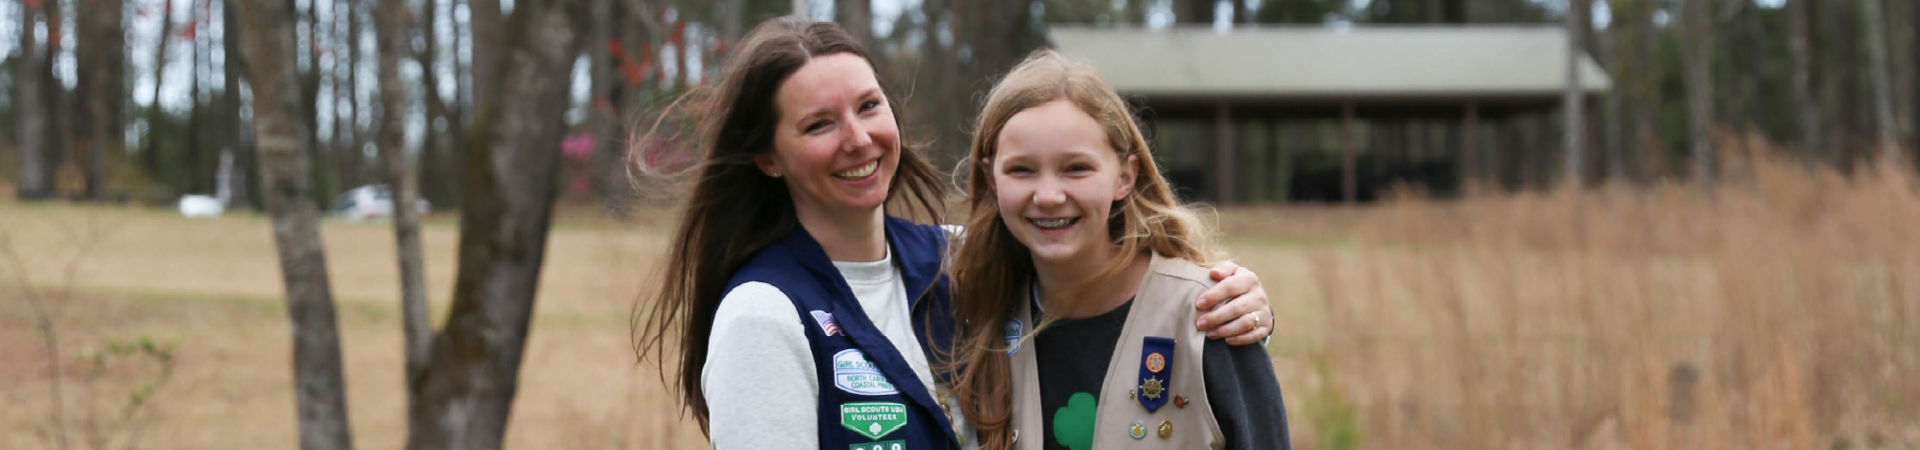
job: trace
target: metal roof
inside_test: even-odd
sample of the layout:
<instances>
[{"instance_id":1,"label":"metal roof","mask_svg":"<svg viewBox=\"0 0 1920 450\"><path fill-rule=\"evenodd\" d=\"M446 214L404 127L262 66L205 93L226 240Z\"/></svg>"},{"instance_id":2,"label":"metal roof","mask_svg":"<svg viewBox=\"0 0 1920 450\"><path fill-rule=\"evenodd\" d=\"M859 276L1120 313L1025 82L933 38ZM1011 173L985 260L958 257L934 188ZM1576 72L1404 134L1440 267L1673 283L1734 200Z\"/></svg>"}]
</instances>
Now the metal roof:
<instances>
[{"instance_id":1,"label":"metal roof","mask_svg":"<svg viewBox=\"0 0 1920 450\"><path fill-rule=\"evenodd\" d=\"M1280 27L1240 26L1222 32L1210 27L1181 27L1161 29L1095 27L1055 25L1048 34L1053 46L1068 57L1094 65L1122 94L1195 98L1230 97L1335 99L1342 98L1538 98L1545 100L1561 96L1565 81L1567 37L1560 27L1521 25L1479 26L1414 26ZM1610 89L1610 79L1588 54L1579 58L1582 90L1591 95Z\"/></svg>"}]
</instances>

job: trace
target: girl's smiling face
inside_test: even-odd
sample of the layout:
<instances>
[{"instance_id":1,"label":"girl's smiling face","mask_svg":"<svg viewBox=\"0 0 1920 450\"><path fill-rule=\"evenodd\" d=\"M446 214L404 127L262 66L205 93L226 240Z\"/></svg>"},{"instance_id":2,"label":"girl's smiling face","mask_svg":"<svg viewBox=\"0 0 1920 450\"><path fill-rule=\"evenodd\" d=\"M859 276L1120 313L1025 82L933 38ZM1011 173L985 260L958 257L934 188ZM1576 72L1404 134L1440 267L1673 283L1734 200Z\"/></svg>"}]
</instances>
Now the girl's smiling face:
<instances>
[{"instance_id":1,"label":"girl's smiling face","mask_svg":"<svg viewBox=\"0 0 1920 450\"><path fill-rule=\"evenodd\" d=\"M1107 264L1114 246L1108 225L1114 205L1131 193L1138 162L1131 155L1123 162L1108 141L1103 126L1071 100L1062 98L1020 111L1009 118L997 138L997 154L981 164L989 168L1000 216L1014 237L1028 248L1035 262L1061 263L1075 261L1094 264Z\"/></svg>"}]
</instances>

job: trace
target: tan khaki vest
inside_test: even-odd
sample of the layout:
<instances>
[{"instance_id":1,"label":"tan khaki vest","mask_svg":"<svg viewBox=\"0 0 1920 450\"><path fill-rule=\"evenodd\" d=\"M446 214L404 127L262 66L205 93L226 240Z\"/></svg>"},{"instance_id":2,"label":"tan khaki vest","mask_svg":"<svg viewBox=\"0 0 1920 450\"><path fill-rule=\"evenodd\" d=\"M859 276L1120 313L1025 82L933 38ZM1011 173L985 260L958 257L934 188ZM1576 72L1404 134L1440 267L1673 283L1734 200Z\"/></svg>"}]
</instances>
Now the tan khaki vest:
<instances>
[{"instance_id":1,"label":"tan khaki vest","mask_svg":"<svg viewBox=\"0 0 1920 450\"><path fill-rule=\"evenodd\" d=\"M1108 367L1106 379L1098 395L1092 449L1221 449L1224 439L1206 398L1202 358L1205 335L1194 327L1197 311L1191 304L1207 288L1214 284L1205 268L1183 259L1164 258L1155 254L1138 289ZM1038 373L1034 347L1029 340L1018 347L1011 359L1011 373L1013 377L1011 419L1016 449L1037 450L1054 438L1046 433L1043 421L1051 417L1053 412L1042 411ZM1150 336L1174 338L1174 355L1166 370L1171 371L1170 386L1163 395L1185 399L1184 407L1173 399L1151 413L1132 396L1140 395L1143 338ZM1027 330L1033 327L1030 302L1022 301L1016 311ZM1132 427L1137 420L1144 428L1142 438L1134 439ZM1160 431L1163 421L1171 431L1164 438Z\"/></svg>"}]
</instances>

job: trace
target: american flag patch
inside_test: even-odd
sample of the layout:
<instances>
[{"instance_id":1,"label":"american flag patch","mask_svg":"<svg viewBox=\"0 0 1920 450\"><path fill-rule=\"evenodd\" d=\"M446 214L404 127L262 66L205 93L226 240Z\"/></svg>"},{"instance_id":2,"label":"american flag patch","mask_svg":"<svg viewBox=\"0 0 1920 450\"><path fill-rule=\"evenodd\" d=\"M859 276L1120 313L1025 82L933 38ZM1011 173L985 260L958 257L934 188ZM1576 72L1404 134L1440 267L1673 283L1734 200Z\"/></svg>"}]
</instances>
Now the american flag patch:
<instances>
[{"instance_id":1,"label":"american flag patch","mask_svg":"<svg viewBox=\"0 0 1920 450\"><path fill-rule=\"evenodd\" d=\"M832 314L819 310L813 310L809 312L819 325L825 335L830 336L840 334L840 329L832 315Z\"/></svg>"}]
</instances>

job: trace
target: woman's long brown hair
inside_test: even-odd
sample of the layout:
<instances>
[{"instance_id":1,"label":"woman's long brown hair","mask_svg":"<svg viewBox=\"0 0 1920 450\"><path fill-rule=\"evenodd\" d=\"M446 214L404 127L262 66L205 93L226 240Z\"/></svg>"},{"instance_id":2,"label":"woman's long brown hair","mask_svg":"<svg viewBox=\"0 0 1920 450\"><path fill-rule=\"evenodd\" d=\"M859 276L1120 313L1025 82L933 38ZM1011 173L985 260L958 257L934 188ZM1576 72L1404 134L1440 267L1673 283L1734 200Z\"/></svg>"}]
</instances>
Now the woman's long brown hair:
<instances>
[{"instance_id":1,"label":"woman's long brown hair","mask_svg":"<svg viewBox=\"0 0 1920 450\"><path fill-rule=\"evenodd\" d=\"M799 225L786 185L755 168L755 157L773 151L775 130L780 116L775 97L782 83L814 57L845 52L873 62L864 47L836 24L786 16L761 23L748 34L725 65L712 97L692 98L690 112L700 118L701 153L685 175L687 190L671 240L663 277L651 304L636 304L631 318L634 350L639 361L656 360L665 378L668 358L678 357L674 384L685 412L690 411L706 433L709 415L699 376L707 358L708 338L726 283L756 252L790 234ZM914 150L907 147L903 136L897 173L889 185L889 206L905 192L912 196L903 203L937 219L936 203L943 200L946 192L935 169ZM899 109L888 101L899 127Z\"/></svg>"},{"instance_id":2,"label":"woman's long brown hair","mask_svg":"<svg viewBox=\"0 0 1920 450\"><path fill-rule=\"evenodd\" d=\"M1014 238L1001 218L991 172L1001 130L1015 113L1059 99L1068 99L1103 126L1108 144L1124 164L1131 155L1139 166L1133 191L1115 204L1107 225L1118 255L1095 280L1110 279L1124 270L1133 257L1147 251L1204 263L1215 259L1209 228L1179 202L1156 167L1146 141L1127 104L1093 68L1044 49L1030 55L991 90L977 123L969 157L967 233L950 265L954 275L956 320L965 325L954 340L953 363L957 375L952 388L969 423L979 431L983 450L1010 449L1011 371L1003 327L1018 305L1029 298L1023 288L1031 281L1034 269L1029 250ZM1045 328L1044 324L1030 329L1029 334Z\"/></svg>"}]
</instances>

